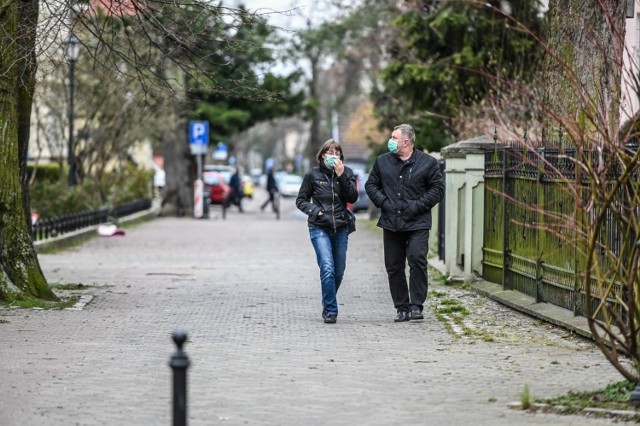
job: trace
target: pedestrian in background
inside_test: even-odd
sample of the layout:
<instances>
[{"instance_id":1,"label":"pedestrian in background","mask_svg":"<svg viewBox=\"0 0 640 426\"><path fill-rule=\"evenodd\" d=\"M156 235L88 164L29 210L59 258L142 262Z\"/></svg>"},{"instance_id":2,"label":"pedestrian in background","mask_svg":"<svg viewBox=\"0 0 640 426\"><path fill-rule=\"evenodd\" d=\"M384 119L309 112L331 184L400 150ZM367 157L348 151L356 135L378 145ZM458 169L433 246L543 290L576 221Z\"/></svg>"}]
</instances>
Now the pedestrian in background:
<instances>
[{"instance_id":1,"label":"pedestrian in background","mask_svg":"<svg viewBox=\"0 0 640 426\"><path fill-rule=\"evenodd\" d=\"M268 193L269 197L261 206L261 211L263 211L270 202L273 210L276 214L279 214L278 207L275 201L275 197L278 191L277 183L275 179L273 168L270 168L267 173L267 182L266 189Z\"/></svg>"},{"instance_id":2,"label":"pedestrian in background","mask_svg":"<svg viewBox=\"0 0 640 426\"><path fill-rule=\"evenodd\" d=\"M227 205L234 204L238 207L240 213L243 213L242 202L243 194L241 177L239 168L236 168L234 174L230 178L229 184L231 191L228 197L228 201Z\"/></svg>"},{"instance_id":3,"label":"pedestrian in background","mask_svg":"<svg viewBox=\"0 0 640 426\"><path fill-rule=\"evenodd\" d=\"M154 164L154 176L153 180L154 184L155 194L158 198L163 198L164 188L166 184L166 174L163 168L162 168Z\"/></svg>"},{"instance_id":4,"label":"pedestrian in background","mask_svg":"<svg viewBox=\"0 0 640 426\"><path fill-rule=\"evenodd\" d=\"M427 295L428 287L427 256L429 248L428 240L432 222L431 209L444 198L445 182L436 159L429 155L415 149L415 132L409 124L402 124L395 127L388 142L389 153L382 154L376 160L365 186L365 190L375 206L381 209L381 214L377 225L383 229L384 260L391 294L397 313L394 321L399 322L423 319L423 305ZM407 261L410 266L408 288L405 270Z\"/></svg>"},{"instance_id":5,"label":"pedestrian in background","mask_svg":"<svg viewBox=\"0 0 640 426\"><path fill-rule=\"evenodd\" d=\"M352 170L344 165L344 157L340 145L331 138L322 145L316 156L318 164L304 176L296 201L297 208L308 215L308 225L311 242L315 251L320 273L323 311L322 315L325 323L336 323L338 314L338 307L336 295L344 276L348 241L350 215L346 208L346 203L354 203L358 197L356 178Z\"/></svg>"}]
</instances>

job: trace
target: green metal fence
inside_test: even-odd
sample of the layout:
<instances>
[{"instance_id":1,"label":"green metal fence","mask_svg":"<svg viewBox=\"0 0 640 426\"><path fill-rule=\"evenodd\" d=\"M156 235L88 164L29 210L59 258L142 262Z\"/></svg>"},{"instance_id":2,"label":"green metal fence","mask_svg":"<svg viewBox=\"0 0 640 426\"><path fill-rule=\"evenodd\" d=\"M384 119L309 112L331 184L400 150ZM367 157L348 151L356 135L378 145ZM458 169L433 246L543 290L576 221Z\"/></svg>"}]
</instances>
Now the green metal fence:
<instances>
[{"instance_id":1,"label":"green metal fence","mask_svg":"<svg viewBox=\"0 0 640 426\"><path fill-rule=\"evenodd\" d=\"M505 289L518 291L535 298L536 302L547 302L572 311L577 315L583 315L585 311L581 276L585 263L576 233L587 222L582 207L575 204L576 196L572 191L588 191L588 182L580 182L581 177L576 175L574 156L575 152L561 149L540 148L532 151L515 144L500 146L496 144L495 150L487 152L485 162L485 203L483 261L483 278L488 281L502 284ZM613 220L602 232L602 239L609 250L620 250L619 232Z\"/></svg>"}]
</instances>

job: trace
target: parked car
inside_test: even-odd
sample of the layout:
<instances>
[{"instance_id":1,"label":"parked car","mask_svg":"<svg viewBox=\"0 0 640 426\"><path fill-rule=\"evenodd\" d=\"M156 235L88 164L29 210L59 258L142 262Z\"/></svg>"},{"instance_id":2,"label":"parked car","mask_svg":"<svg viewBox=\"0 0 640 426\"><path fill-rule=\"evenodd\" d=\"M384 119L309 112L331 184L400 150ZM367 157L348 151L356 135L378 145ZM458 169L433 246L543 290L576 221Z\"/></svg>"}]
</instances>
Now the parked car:
<instances>
[{"instance_id":1,"label":"parked car","mask_svg":"<svg viewBox=\"0 0 640 426\"><path fill-rule=\"evenodd\" d=\"M208 188L210 195L210 204L217 204L222 205L231 192L230 186L225 182L224 178L221 173L213 171L204 171L203 174L203 181L204 185Z\"/></svg>"},{"instance_id":2,"label":"parked car","mask_svg":"<svg viewBox=\"0 0 640 426\"><path fill-rule=\"evenodd\" d=\"M303 180L303 178L297 175L287 174L276 174L276 180L280 194L284 197L297 197Z\"/></svg>"},{"instance_id":3,"label":"parked car","mask_svg":"<svg viewBox=\"0 0 640 426\"><path fill-rule=\"evenodd\" d=\"M363 173L357 176L357 181L358 199L354 204L349 206L353 212L365 211L369 210L370 200L365 190L364 186L368 178L368 173Z\"/></svg>"},{"instance_id":4,"label":"parked car","mask_svg":"<svg viewBox=\"0 0 640 426\"><path fill-rule=\"evenodd\" d=\"M262 170L259 168L253 168L255 169L251 169L250 174L252 180L255 186L261 186L261 182L260 182L262 174Z\"/></svg>"},{"instance_id":5,"label":"parked car","mask_svg":"<svg viewBox=\"0 0 640 426\"><path fill-rule=\"evenodd\" d=\"M216 172L222 175L226 184L228 185L231 177L235 171L235 167L227 165L204 165L204 172Z\"/></svg>"},{"instance_id":6,"label":"parked car","mask_svg":"<svg viewBox=\"0 0 640 426\"><path fill-rule=\"evenodd\" d=\"M232 173L236 170L234 166L226 165L212 164L208 164L203 166L203 170L205 171L226 172Z\"/></svg>"}]
</instances>

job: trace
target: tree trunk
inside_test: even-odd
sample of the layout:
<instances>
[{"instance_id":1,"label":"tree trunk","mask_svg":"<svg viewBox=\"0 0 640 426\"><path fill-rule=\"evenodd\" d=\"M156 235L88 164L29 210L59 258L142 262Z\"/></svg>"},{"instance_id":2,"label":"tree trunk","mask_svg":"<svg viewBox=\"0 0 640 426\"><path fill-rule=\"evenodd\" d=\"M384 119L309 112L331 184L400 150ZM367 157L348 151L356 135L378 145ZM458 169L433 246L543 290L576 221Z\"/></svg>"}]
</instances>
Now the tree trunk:
<instances>
[{"instance_id":1,"label":"tree trunk","mask_svg":"<svg viewBox=\"0 0 640 426\"><path fill-rule=\"evenodd\" d=\"M550 114L546 114L545 131L553 133L546 138L555 136L558 126L575 141L586 139L607 140L617 133L619 125L619 106L624 43L626 0L607 0L595 1L573 0L550 0L548 13L549 31L548 45L550 53L546 56L544 65L545 87L544 106Z\"/></svg>"},{"instance_id":2,"label":"tree trunk","mask_svg":"<svg viewBox=\"0 0 640 426\"><path fill-rule=\"evenodd\" d=\"M307 146L307 158L309 159L312 166L316 164L315 156L324 141L321 137L320 131L321 119L321 104L318 93L319 75L319 54L311 54L309 58L311 65L311 80L309 83L309 98L312 102L313 107L311 119L309 144Z\"/></svg>"},{"instance_id":3,"label":"tree trunk","mask_svg":"<svg viewBox=\"0 0 640 426\"><path fill-rule=\"evenodd\" d=\"M26 0L19 2L11 2L3 5L4 9L0 16L0 27L4 29L0 33L0 75L0 300L5 301L33 297L48 299L56 299L47 284L38 262L30 232L30 215L26 161L29 133L31 108L34 90L35 72L35 37L37 25L38 0Z\"/></svg>"},{"instance_id":4,"label":"tree trunk","mask_svg":"<svg viewBox=\"0 0 640 426\"><path fill-rule=\"evenodd\" d=\"M181 119L176 132L172 134L163 134L162 152L164 157L164 167L166 174L166 185L162 202L162 215L189 216L193 216L193 184L196 174L193 157L190 153L187 141L187 118Z\"/></svg>"},{"instance_id":5,"label":"tree trunk","mask_svg":"<svg viewBox=\"0 0 640 426\"><path fill-rule=\"evenodd\" d=\"M161 205L161 215L186 216L193 217L194 207L194 183L196 176L195 158L191 155L188 140L188 114L191 106L189 102L189 78L187 74L182 74L182 92L184 97L175 102L175 112L177 119L177 124L174 132L163 132L161 149L164 159L164 168L166 175L166 184ZM165 74L169 72L165 69Z\"/></svg>"}]
</instances>

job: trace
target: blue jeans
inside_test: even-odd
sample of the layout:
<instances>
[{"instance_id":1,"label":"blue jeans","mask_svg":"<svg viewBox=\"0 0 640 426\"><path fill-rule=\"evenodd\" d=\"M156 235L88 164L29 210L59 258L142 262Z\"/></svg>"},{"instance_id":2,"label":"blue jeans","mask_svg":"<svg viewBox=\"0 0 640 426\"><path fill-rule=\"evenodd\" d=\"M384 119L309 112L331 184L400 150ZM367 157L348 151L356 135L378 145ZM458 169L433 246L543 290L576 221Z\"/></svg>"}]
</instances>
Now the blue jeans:
<instances>
[{"instance_id":1,"label":"blue jeans","mask_svg":"<svg viewBox=\"0 0 640 426\"><path fill-rule=\"evenodd\" d=\"M335 231L317 227L309 227L310 238L315 251L320 272L322 295L323 311L328 315L338 315L338 307L336 295L343 278L346 265L346 255L348 243L348 230L346 226Z\"/></svg>"}]
</instances>

